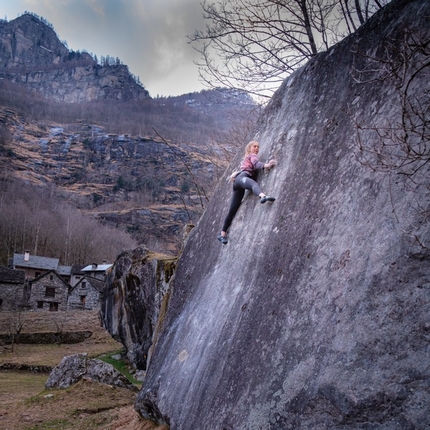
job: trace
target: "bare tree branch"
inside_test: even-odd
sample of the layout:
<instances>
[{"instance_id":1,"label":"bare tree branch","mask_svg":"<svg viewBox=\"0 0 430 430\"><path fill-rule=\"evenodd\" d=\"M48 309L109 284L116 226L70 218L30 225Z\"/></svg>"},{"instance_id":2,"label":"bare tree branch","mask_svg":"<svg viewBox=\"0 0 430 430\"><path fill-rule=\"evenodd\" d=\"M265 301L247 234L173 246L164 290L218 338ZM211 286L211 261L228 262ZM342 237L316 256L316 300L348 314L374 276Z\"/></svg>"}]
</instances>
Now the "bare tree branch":
<instances>
[{"instance_id":1,"label":"bare tree branch","mask_svg":"<svg viewBox=\"0 0 430 430\"><path fill-rule=\"evenodd\" d=\"M387 173L390 178L396 176L396 183L400 182L404 184L405 190L416 194L416 215L419 220L411 228L417 231L429 221L430 217L430 107L430 91L422 84L430 81L430 36L424 31L416 35L407 29L401 37L386 41L386 45L381 55L374 53L370 54L356 50L357 62L363 65L353 67L353 78L358 83L378 83L378 86L388 82L396 91L389 109L393 112L388 118L385 112L375 113L371 124L354 119L357 131L356 140L358 150L356 155L359 162L374 171ZM408 236L412 237L424 249L428 249L423 238L419 234L408 232Z\"/></svg>"},{"instance_id":2,"label":"bare tree branch","mask_svg":"<svg viewBox=\"0 0 430 430\"><path fill-rule=\"evenodd\" d=\"M203 197L205 198L206 202L210 201L203 187L199 184L197 179L191 169L189 165L184 159L184 157L180 154L178 152L171 144L154 129L154 131L159 138L165 143L180 160L185 167L187 171L190 175L192 179L194 185L199 196L201 207L204 208Z\"/></svg>"},{"instance_id":3,"label":"bare tree branch","mask_svg":"<svg viewBox=\"0 0 430 430\"><path fill-rule=\"evenodd\" d=\"M355 0L355 8L349 5L348 0L236 0L232 2L225 0L214 2L203 1L203 16L208 22L205 31L197 30L189 37L189 41L200 54L200 60L196 63L199 67L200 78L209 87L225 87L244 90L251 94L270 98L273 92L287 76L319 52L326 50L344 35L340 29L346 26L347 32L351 33L372 13L380 7L381 3L376 0ZM364 6L367 12L363 15L362 10Z\"/></svg>"}]
</instances>

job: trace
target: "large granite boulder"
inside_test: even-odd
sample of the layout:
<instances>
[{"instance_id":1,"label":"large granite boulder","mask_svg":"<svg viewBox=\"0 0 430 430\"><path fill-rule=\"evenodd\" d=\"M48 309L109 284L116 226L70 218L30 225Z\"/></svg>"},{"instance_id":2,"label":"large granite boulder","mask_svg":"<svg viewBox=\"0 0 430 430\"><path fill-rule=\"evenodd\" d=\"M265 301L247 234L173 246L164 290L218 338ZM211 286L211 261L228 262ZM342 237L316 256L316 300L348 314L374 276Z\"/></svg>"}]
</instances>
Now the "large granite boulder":
<instances>
[{"instance_id":1,"label":"large granite boulder","mask_svg":"<svg viewBox=\"0 0 430 430\"><path fill-rule=\"evenodd\" d=\"M430 3L426 0L394 0L350 37L314 59L286 80L266 109L255 137L260 143L262 159L277 158L278 166L260 179L263 188L278 198L275 203L262 205L252 196L246 197L231 227L229 244L222 246L216 239L229 205L232 186L225 180L238 163L242 150L216 188L212 201L189 238L176 269L163 330L158 339L136 407L142 416L170 426L172 430L199 429L430 429L430 362L429 358L430 262L428 136L429 89L428 44L430 33ZM422 164L414 173L406 170L419 161L411 149L421 144Z\"/></svg>"}]
</instances>

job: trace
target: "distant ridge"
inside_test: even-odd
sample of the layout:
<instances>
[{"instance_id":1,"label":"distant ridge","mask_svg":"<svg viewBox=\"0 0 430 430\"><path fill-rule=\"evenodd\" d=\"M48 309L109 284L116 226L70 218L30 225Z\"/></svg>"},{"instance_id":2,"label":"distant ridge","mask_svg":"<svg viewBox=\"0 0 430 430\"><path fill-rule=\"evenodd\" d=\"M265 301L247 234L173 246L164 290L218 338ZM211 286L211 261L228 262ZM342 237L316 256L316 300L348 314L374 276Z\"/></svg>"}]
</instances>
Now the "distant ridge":
<instances>
[{"instance_id":1,"label":"distant ridge","mask_svg":"<svg viewBox=\"0 0 430 430\"><path fill-rule=\"evenodd\" d=\"M71 51L61 42L52 27L44 20L30 13L26 13L11 21L0 20L0 78L24 85L25 87L39 92L49 99L73 103L110 99L126 101L131 100L141 100L150 98L149 93L135 78L129 71L127 66L122 64L119 59L107 58L104 65L97 64L96 60L88 53Z\"/></svg>"}]
</instances>

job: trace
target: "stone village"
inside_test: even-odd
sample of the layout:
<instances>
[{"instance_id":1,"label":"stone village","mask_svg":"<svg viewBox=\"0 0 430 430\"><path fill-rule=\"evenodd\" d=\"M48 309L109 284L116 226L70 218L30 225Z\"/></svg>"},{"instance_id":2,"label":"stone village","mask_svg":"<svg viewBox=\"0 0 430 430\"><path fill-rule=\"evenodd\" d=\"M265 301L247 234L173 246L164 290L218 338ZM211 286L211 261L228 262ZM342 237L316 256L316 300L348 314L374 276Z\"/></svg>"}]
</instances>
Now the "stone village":
<instances>
[{"instance_id":1,"label":"stone village","mask_svg":"<svg viewBox=\"0 0 430 430\"><path fill-rule=\"evenodd\" d=\"M20 310L39 311L91 310L99 309L101 294L105 284L104 280L106 271L113 265L105 262L98 264L94 263L86 266L80 265L64 266L59 264L59 259L32 255L27 250L22 254L14 254L10 260L8 268L0 266L0 311L16 311Z\"/></svg>"}]
</instances>

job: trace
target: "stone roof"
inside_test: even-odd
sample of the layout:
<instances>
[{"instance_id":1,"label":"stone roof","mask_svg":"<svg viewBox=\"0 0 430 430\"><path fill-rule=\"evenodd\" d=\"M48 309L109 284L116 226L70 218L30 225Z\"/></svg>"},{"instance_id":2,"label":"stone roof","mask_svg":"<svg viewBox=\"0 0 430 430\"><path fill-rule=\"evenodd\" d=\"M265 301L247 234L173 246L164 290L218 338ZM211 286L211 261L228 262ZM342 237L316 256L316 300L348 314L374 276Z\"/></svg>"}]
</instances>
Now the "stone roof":
<instances>
[{"instance_id":1,"label":"stone roof","mask_svg":"<svg viewBox=\"0 0 430 430\"><path fill-rule=\"evenodd\" d=\"M76 275L83 275L83 274L82 270L85 266L81 264L73 264L71 268L71 274Z\"/></svg>"},{"instance_id":2,"label":"stone roof","mask_svg":"<svg viewBox=\"0 0 430 430\"><path fill-rule=\"evenodd\" d=\"M72 266L67 266L59 265L56 270L56 272L60 275L64 275L71 276Z\"/></svg>"},{"instance_id":3,"label":"stone roof","mask_svg":"<svg viewBox=\"0 0 430 430\"><path fill-rule=\"evenodd\" d=\"M39 276L29 281L30 285L38 283L40 280L49 276L52 275L59 279L62 283L68 287L70 287L70 285L55 271L57 270L51 270L47 272L42 274Z\"/></svg>"},{"instance_id":4,"label":"stone roof","mask_svg":"<svg viewBox=\"0 0 430 430\"><path fill-rule=\"evenodd\" d=\"M16 270L10 269L0 266L0 283L13 283L20 284L24 283L25 279L25 272L20 270Z\"/></svg>"},{"instance_id":5,"label":"stone roof","mask_svg":"<svg viewBox=\"0 0 430 430\"><path fill-rule=\"evenodd\" d=\"M13 267L21 267L37 269L50 270L57 270L59 263L59 259L57 258L39 257L41 256L29 255L28 261L25 261L25 254L14 254L13 261Z\"/></svg>"},{"instance_id":6,"label":"stone roof","mask_svg":"<svg viewBox=\"0 0 430 430\"><path fill-rule=\"evenodd\" d=\"M105 282L100 280L96 278L86 276L86 278L95 289L100 292L104 289L105 285L106 285Z\"/></svg>"},{"instance_id":7,"label":"stone roof","mask_svg":"<svg viewBox=\"0 0 430 430\"><path fill-rule=\"evenodd\" d=\"M86 275L85 276L85 277L80 280L72 289L72 290L80 286L81 286L82 282L87 282L99 292L101 292L104 288L106 284L105 283L105 282L99 279Z\"/></svg>"}]
</instances>

